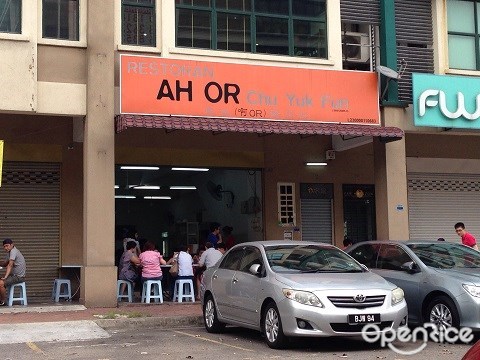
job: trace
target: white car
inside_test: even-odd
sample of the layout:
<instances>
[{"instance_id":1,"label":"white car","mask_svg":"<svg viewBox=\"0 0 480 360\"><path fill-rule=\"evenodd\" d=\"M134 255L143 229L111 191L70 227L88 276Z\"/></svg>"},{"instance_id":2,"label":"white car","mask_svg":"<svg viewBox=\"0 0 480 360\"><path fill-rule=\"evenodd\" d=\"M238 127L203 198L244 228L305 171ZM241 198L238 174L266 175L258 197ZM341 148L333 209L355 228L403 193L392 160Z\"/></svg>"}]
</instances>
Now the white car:
<instances>
[{"instance_id":1,"label":"white car","mask_svg":"<svg viewBox=\"0 0 480 360\"><path fill-rule=\"evenodd\" d=\"M285 346L289 337L300 336L312 337L317 336L348 336L361 335L363 327L368 324L376 324L381 332L407 325L407 307L402 290L379 276L369 271L350 256L334 246L314 242L296 241L263 241L238 244L227 252L217 264L204 272L201 289L204 322L207 332L219 332L228 324L259 330L264 334L267 344L272 348L281 348Z\"/></svg>"}]
</instances>

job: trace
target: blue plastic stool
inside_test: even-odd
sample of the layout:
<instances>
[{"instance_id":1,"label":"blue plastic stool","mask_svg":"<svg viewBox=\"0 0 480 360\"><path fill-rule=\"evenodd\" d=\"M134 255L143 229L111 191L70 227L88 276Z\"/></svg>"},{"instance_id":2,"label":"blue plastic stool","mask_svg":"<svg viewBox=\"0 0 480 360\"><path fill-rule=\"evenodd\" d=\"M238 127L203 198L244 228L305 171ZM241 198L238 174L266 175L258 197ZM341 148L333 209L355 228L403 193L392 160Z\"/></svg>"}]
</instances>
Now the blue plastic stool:
<instances>
[{"instance_id":1,"label":"blue plastic stool","mask_svg":"<svg viewBox=\"0 0 480 360\"><path fill-rule=\"evenodd\" d=\"M132 283L128 281L122 280L118 280L117 283L117 301L121 301L121 299L126 298L128 299L128 302L132 302L132 292L133 294L132 287ZM122 286L122 284L126 284L127 294L123 294L123 292L121 292Z\"/></svg>"},{"instance_id":2,"label":"blue plastic stool","mask_svg":"<svg viewBox=\"0 0 480 360\"><path fill-rule=\"evenodd\" d=\"M195 300L193 282L191 279L179 279L175 281L175 283L173 301L183 302L184 298L186 300L190 300L195 303Z\"/></svg>"},{"instance_id":3,"label":"blue plastic stool","mask_svg":"<svg viewBox=\"0 0 480 360\"><path fill-rule=\"evenodd\" d=\"M68 300L71 300L71 281L68 279L62 279L58 278L54 280L54 282L52 290L52 298L55 302L59 302L60 298L64 298ZM63 290L62 288L63 285Z\"/></svg>"},{"instance_id":4,"label":"blue plastic stool","mask_svg":"<svg viewBox=\"0 0 480 360\"><path fill-rule=\"evenodd\" d=\"M148 280L144 282L142 292L142 302L149 303L152 299L156 302L164 303L163 302L163 296L162 285L161 280ZM153 295L152 293L153 290Z\"/></svg>"},{"instance_id":5,"label":"blue plastic stool","mask_svg":"<svg viewBox=\"0 0 480 360\"><path fill-rule=\"evenodd\" d=\"M12 306L14 301L20 301L21 305L27 306L26 285L25 281L20 283L14 284L9 287L8 294L8 306ZM19 287L20 292L19 297L14 297L15 293L15 287Z\"/></svg>"}]
</instances>

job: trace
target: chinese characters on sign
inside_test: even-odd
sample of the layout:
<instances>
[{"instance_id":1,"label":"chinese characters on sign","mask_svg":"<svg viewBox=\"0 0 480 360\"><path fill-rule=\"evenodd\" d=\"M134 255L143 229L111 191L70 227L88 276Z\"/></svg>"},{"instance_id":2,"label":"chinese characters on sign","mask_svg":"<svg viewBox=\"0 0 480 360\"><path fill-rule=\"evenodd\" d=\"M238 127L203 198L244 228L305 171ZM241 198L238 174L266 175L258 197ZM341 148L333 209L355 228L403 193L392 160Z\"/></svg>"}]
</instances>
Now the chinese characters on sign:
<instances>
[{"instance_id":1,"label":"chinese characters on sign","mask_svg":"<svg viewBox=\"0 0 480 360\"><path fill-rule=\"evenodd\" d=\"M127 114L224 117L270 120L279 120L368 124L379 125L379 116L377 78L375 73L307 69L191 61L126 55L121 55L121 112Z\"/></svg>"}]
</instances>

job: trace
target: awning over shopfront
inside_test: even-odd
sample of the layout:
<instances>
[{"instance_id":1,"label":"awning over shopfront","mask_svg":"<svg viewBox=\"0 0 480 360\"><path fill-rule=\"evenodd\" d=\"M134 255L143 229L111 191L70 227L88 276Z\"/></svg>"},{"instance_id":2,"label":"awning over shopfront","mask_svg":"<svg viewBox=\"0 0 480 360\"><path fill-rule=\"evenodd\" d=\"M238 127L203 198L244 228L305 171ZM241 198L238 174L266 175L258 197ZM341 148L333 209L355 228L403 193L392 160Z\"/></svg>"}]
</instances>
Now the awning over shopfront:
<instances>
[{"instance_id":1,"label":"awning over shopfront","mask_svg":"<svg viewBox=\"0 0 480 360\"><path fill-rule=\"evenodd\" d=\"M276 134L323 135L360 136L367 136L380 137L387 141L392 141L400 139L404 136L404 132L399 128L368 125L346 124L321 123L294 121L278 121L250 120L223 118L190 117L168 116L133 115L122 114L116 116L116 131L118 133L129 128L154 128L170 130L199 130L217 132L232 132L255 133L263 135Z\"/></svg>"}]
</instances>

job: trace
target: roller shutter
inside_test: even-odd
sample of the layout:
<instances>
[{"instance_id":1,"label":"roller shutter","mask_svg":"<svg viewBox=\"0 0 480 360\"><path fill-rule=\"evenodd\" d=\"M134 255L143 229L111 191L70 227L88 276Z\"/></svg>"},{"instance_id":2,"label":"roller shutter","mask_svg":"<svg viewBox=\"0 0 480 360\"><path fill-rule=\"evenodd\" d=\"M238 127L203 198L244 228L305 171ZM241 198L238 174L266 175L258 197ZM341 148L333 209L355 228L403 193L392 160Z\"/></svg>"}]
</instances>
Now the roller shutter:
<instances>
[{"instance_id":1,"label":"roller shutter","mask_svg":"<svg viewBox=\"0 0 480 360\"><path fill-rule=\"evenodd\" d=\"M464 222L467 230L480 240L480 175L454 174L408 173L408 194L410 238L415 239L435 240L442 237L449 241L460 242L459 237L455 234L454 227L455 222Z\"/></svg>"},{"instance_id":2,"label":"roller shutter","mask_svg":"<svg viewBox=\"0 0 480 360\"><path fill-rule=\"evenodd\" d=\"M25 257L27 268L26 280L28 301L32 302L44 300L50 298L53 280L57 276L59 260L60 226L60 164L16 162L4 162L3 169L2 185L0 189L0 233L2 238L12 238L15 244Z\"/></svg>"},{"instance_id":3,"label":"roller shutter","mask_svg":"<svg viewBox=\"0 0 480 360\"><path fill-rule=\"evenodd\" d=\"M333 184L310 184L304 183L300 185L300 195L301 225L302 240L333 244L332 208Z\"/></svg>"}]
</instances>

